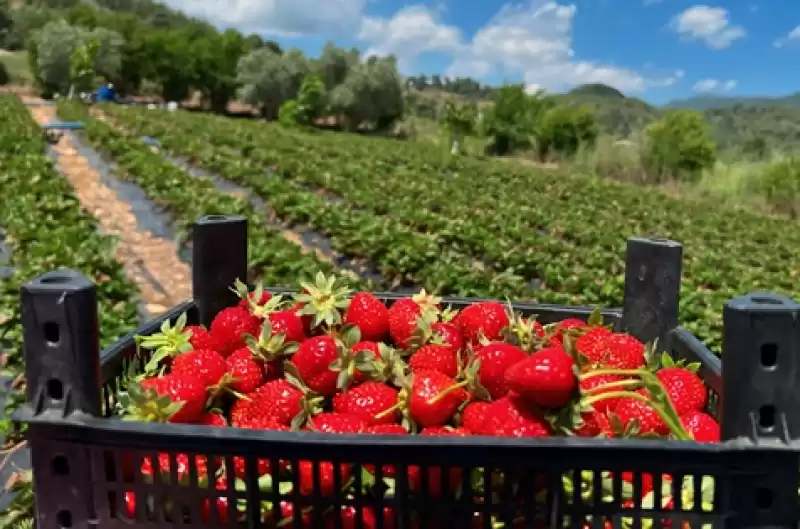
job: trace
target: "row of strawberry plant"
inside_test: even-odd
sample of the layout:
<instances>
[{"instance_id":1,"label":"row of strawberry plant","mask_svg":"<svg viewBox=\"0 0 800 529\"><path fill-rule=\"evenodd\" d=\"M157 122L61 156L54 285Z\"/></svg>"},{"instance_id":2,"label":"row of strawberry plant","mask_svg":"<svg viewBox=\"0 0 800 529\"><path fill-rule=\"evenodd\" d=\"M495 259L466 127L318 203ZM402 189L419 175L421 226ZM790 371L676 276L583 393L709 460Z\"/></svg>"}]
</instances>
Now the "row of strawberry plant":
<instances>
[{"instance_id":1,"label":"row of strawberry plant","mask_svg":"<svg viewBox=\"0 0 800 529\"><path fill-rule=\"evenodd\" d=\"M458 295L532 297L541 302L562 303L574 303L582 301L575 296L548 289L538 289L525 283L524 279L513 273L500 274L482 268L478 262L443 244L438 233L421 233L395 220L350 208L347 204L330 203L312 192L305 191L279 178L269 178L260 164L243 158L240 153L228 148L217 148L210 145L210 138L196 131L183 130L149 127L141 123L124 123L131 127L135 134L158 134L164 146L189 157L204 168L221 173L226 178L246 186L268 199L272 207L282 216L309 224L329 235L344 253L371 258L387 277L410 279L425 286Z\"/></svg>"},{"instance_id":2,"label":"row of strawberry plant","mask_svg":"<svg viewBox=\"0 0 800 529\"><path fill-rule=\"evenodd\" d=\"M439 168L428 151L401 142L329 133L304 133L273 126L178 113L157 119L172 126L191 126L196 130L214 128L215 141L230 142L233 137L247 155L255 159L280 161L280 172L298 178L293 164L313 164L318 170L299 173L316 175L316 182L327 181L329 187L342 186L342 167L364 165L361 180L351 171L347 175L351 189L362 187L364 197L376 188L395 202L414 200L418 207L452 215L454 219L484 226L495 239L494 245L509 248L510 253L522 252L531 245L529 225L537 225L549 235L573 243L570 251L554 251L554 245L538 246L546 256L541 260L553 270L553 262L566 264L615 298L620 292L618 280L625 238L632 235L663 235L685 243L685 279L683 293L683 321L698 334L718 345L721 308L724 301L745 291L763 289L789 293L798 292L800 272L786 265L800 246L800 238L795 231L784 229L785 221L762 217L713 204L683 203L656 192L586 177L570 177L517 168L512 165L464 159L445 169ZM581 289L590 302L605 302L590 288ZM412 149L422 153L399 160L397 153L406 154ZM598 280L597 269L612 276Z\"/></svg>"},{"instance_id":3,"label":"row of strawberry plant","mask_svg":"<svg viewBox=\"0 0 800 529\"><path fill-rule=\"evenodd\" d=\"M379 139L328 133L309 134L278 127L201 115L177 114L186 120L210 122L222 132L236 132L237 140L252 141L263 147L289 154L289 148L300 158L340 162L368 157L372 168L389 172L388 182L399 187L405 184L410 193L419 195L421 184L428 190L420 199L424 201L431 193L439 193L460 205L467 201L472 206L494 206L493 217L507 222L523 217L526 225L535 225L537 218L552 221L547 214L553 207L562 218L591 216L595 221L628 234L658 232L685 241L708 240L723 253L745 250L739 259L718 259L705 269L707 287L716 288L716 273L739 273L741 260L775 274L785 288L794 288L797 278L787 278L785 261L764 263L754 250L753 240L739 236L743 230L758 233L756 247L773 240L781 257L788 258L800 244L800 235L794 231L782 232L783 220L760 216L708 202L681 202L658 192L641 193L641 188L584 177L564 178L560 175L546 175L541 172L461 158L455 164L455 172L448 167L443 171L432 162L419 155L400 159L398 155L421 150L428 156L434 154L423 147ZM612 237L597 237L592 229L568 229L565 220L558 229L548 229L552 234L580 244L592 243L602 248L618 249L617 241ZM400 170L411 169L409 173L393 174L399 164ZM498 203L515 207L498 208ZM478 168L482 177L474 178ZM270 140L266 146L263 141L267 136Z\"/></svg>"},{"instance_id":4,"label":"row of strawberry plant","mask_svg":"<svg viewBox=\"0 0 800 529\"><path fill-rule=\"evenodd\" d=\"M21 432L13 431L9 415L24 399L24 366L19 291L22 284L45 272L66 268L78 270L96 283L99 305L101 346L108 345L137 325L136 289L115 257L115 238L99 234L97 220L84 212L70 185L57 171L45 151L45 145L39 128L22 102L13 95L0 95L0 187L4 198L0 213L0 224L5 234L5 244L9 247L11 276L0 279L0 345L2 349L3 375L14 380L11 393L4 395L5 405L0 434L0 439L6 438L6 448L22 441ZM16 498L0 516L0 527L20 527L32 521L33 498L28 475L24 473L10 482Z\"/></svg>"},{"instance_id":5,"label":"row of strawberry plant","mask_svg":"<svg viewBox=\"0 0 800 529\"><path fill-rule=\"evenodd\" d=\"M70 120L82 120L85 124L85 135L89 142L111 158L117 166L117 176L135 182L151 200L167 209L175 220L177 230L183 238L188 236L191 224L195 219L208 214L223 214L242 215L248 219L251 234L249 248L251 275L273 285L282 286L296 283L297 278L312 277L319 271L341 275L353 286L367 284L360 279L344 273L328 263L302 251L297 245L286 240L271 227L265 212L257 210L246 198L229 195L217 190L213 183L197 179L165 160L142 142L133 140L116 131L103 122L90 118L85 106L79 103L59 103L58 110L60 117Z\"/></svg>"},{"instance_id":6,"label":"row of strawberry plant","mask_svg":"<svg viewBox=\"0 0 800 529\"><path fill-rule=\"evenodd\" d=\"M367 209L378 215L385 215L419 231L428 233L436 237L438 243L475 256L497 272L512 270L526 278L545 284L551 290L567 292L583 292L597 289L596 299L603 304L614 304L619 300L610 296L615 290L595 284L594 277L574 275L571 268L554 267L547 257L556 254L571 254L575 252L574 245L524 226L509 224L509 231L517 230L522 241L516 241L507 236L498 238L487 223L482 221L480 214L465 221L461 219L468 214L462 203L460 210L452 210L459 204L450 197L441 197L446 207L430 206L435 212L420 206L431 205L432 194L418 188L411 190L399 189L406 180L402 178L389 180L378 186L364 184L373 180L372 173L358 166L348 167L352 160L314 157L313 152L297 152L303 148L290 146L262 148L263 139L256 141L243 138L238 134L218 134L216 128L203 127L201 123L184 123L183 133L192 130L196 141L204 140L218 147L226 146L222 155L241 157L240 153L229 151L234 148L246 153L249 159L258 164L275 167L280 173L307 188L318 189L323 188L340 196L351 206ZM176 130L173 124L157 119L135 119L141 114L121 111L118 116L138 131L149 135L168 136L167 130ZM308 170L309 160L313 160L313 170ZM134 117L133 123L126 119Z\"/></svg>"}]
</instances>

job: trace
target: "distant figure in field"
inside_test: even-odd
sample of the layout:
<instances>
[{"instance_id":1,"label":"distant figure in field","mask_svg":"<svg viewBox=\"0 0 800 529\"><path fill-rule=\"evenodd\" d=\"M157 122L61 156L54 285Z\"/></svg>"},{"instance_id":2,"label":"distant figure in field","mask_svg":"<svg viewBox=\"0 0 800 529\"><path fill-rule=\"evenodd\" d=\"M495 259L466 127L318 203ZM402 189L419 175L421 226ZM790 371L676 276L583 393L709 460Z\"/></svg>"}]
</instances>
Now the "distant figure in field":
<instances>
[{"instance_id":1,"label":"distant figure in field","mask_svg":"<svg viewBox=\"0 0 800 529\"><path fill-rule=\"evenodd\" d=\"M113 83L108 83L108 84L99 88L97 94L97 102L110 102L115 101L116 97L115 89Z\"/></svg>"}]
</instances>

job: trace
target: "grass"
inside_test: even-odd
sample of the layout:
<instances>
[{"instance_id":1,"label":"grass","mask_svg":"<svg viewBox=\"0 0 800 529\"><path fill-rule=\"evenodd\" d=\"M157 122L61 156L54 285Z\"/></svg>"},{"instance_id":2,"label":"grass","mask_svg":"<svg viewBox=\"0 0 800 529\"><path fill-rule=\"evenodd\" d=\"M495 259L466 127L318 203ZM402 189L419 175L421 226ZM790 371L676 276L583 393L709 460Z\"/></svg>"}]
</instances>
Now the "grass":
<instances>
[{"instance_id":1,"label":"grass","mask_svg":"<svg viewBox=\"0 0 800 529\"><path fill-rule=\"evenodd\" d=\"M19 84L28 85L32 83L33 77L28 64L28 56L26 51L14 51L0 50L0 62L4 63L10 75L12 84Z\"/></svg>"},{"instance_id":2,"label":"grass","mask_svg":"<svg viewBox=\"0 0 800 529\"><path fill-rule=\"evenodd\" d=\"M700 200L715 199L760 214L774 215L779 213L757 190L756 184L766 168L772 163L780 160L782 156L775 154L765 161L751 161L735 153L727 153L711 169L705 170L696 182L680 182L668 177L657 186L683 200ZM557 168L569 173L584 173L641 185L652 183L653 179L646 169L644 142L635 136L629 141L621 142L610 136L601 136L594 147L580 152L573 160L544 164L540 163L532 153L522 152L503 158L508 161L529 165ZM408 117L398 127L398 134L412 141L442 145L443 137L436 122L430 119L417 117ZM485 140L475 137L467 137L463 151L470 156L481 157Z\"/></svg>"}]
</instances>

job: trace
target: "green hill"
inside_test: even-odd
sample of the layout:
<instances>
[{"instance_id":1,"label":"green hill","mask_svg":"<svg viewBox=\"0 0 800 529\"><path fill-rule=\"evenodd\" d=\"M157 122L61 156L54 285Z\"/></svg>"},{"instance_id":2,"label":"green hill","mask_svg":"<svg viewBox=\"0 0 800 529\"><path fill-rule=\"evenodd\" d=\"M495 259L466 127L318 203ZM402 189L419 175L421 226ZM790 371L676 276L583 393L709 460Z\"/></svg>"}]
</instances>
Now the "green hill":
<instances>
[{"instance_id":1,"label":"green hill","mask_svg":"<svg viewBox=\"0 0 800 529\"><path fill-rule=\"evenodd\" d=\"M702 112L712 126L721 149L734 148L755 137L763 138L769 147L783 151L796 150L800 142L800 93L780 98L754 97L750 98L727 98L704 96L685 100L685 104L674 102L662 108L655 107L639 99L626 96L613 88L602 85L585 85L557 97L578 104L585 104L594 110L604 131L617 136L627 136L632 132L640 130L661 115L665 110L679 108L691 108Z\"/></svg>"},{"instance_id":2,"label":"green hill","mask_svg":"<svg viewBox=\"0 0 800 529\"><path fill-rule=\"evenodd\" d=\"M752 106L800 106L800 92L786 96L778 97L746 96L742 97L709 95L702 95L684 99L672 101L663 106L665 108L690 108L698 110L703 110L727 108L739 105Z\"/></svg>"}]
</instances>

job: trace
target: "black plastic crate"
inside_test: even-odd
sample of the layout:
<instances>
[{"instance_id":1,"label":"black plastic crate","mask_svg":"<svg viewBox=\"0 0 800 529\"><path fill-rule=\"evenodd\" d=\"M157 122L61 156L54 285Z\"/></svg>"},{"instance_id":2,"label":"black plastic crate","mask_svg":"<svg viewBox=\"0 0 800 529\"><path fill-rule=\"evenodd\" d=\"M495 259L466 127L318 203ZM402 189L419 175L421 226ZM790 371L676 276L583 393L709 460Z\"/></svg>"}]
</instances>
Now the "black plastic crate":
<instances>
[{"instance_id":1,"label":"black plastic crate","mask_svg":"<svg viewBox=\"0 0 800 529\"><path fill-rule=\"evenodd\" d=\"M196 221L193 235L193 298L101 352L98 345L96 292L92 282L72 271L54 271L25 284L21 293L28 379L28 401L16 418L29 424L28 437L32 452L38 529L144 527L262 527L379 528L497 527L518 528L596 527L701 527L790 526L797 521L798 458L788 447L800 428L800 391L795 391L800 368L797 363L800 305L773 294L752 294L727 303L724 315L724 378L720 360L677 323L682 246L669 240L632 238L628 243L624 309L604 311L605 320L647 342L657 338L673 356L702 362L701 374L713 394L712 411L722 420L723 444L709 444L664 440L605 440L557 437L539 439L353 436L273 432L171 424L146 424L111 419L113 395L124 366L132 359L142 360L133 336L154 333L165 320L175 321L186 310L190 323L208 323L219 310L238 301L228 287L247 272L247 223L242 217L213 215ZM586 318L593 309L517 303L514 308L545 323L576 316ZM218 488L201 480L196 460L202 457L209 475L238 456L245 472L242 481L229 480ZM654 497L636 506L621 507L623 471L633 473L633 495L639 498L643 479L654 479ZM351 497L339 492L350 479L359 490L368 485L362 466L372 464L378 484L392 472L395 478L391 488L373 486L370 493ZM169 453L170 474L149 483L138 470L143 456L155 461L160 453ZM302 481L292 472L291 485L265 486L280 481L285 465L298 470L300 460L310 472ZM330 516L331 509L357 513L354 524L347 516ZM259 466L267 462L272 470L259 482ZM136 494L131 520L125 493ZM179 453L189 458L186 468L175 468ZM678 494L681 484L691 483L694 494ZM444 299L456 308L475 300ZM288 513L277 505L292 505L291 518L276 521ZM212 508L219 502L227 502L227 508ZM388 302L401 296L385 293ZM674 506L663 507L672 495Z\"/></svg>"}]
</instances>

